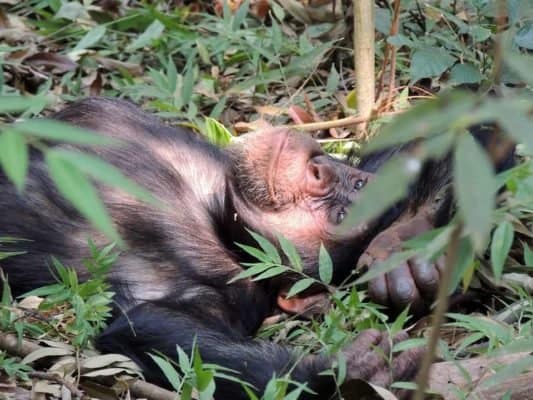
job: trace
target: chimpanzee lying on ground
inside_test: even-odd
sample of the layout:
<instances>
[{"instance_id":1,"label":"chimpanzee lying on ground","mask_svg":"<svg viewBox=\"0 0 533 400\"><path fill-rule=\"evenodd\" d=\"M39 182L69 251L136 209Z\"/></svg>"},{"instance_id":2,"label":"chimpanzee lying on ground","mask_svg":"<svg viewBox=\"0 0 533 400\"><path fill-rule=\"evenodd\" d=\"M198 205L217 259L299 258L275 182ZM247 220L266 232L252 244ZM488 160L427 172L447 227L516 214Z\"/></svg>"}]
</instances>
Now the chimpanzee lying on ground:
<instances>
[{"instance_id":1,"label":"chimpanzee lying on ground","mask_svg":"<svg viewBox=\"0 0 533 400\"><path fill-rule=\"evenodd\" d=\"M242 270L241 262L251 260L234 243L255 244L247 230L255 231L274 241L278 232L294 243L301 255L306 273L316 276L320 243L324 243L334 262L334 281L343 281L372 240L403 213L409 202L400 203L368 226L339 230L338 226L372 174L331 158L309 137L282 129L275 129L247 135L242 142L225 151L208 144L192 132L171 128L125 101L91 97L67 107L54 117L121 140L124 145L97 149L96 153L152 192L164 205L159 208L144 204L116 189L102 187L102 196L119 231L127 246L112 269L110 280L121 308L127 310L127 317L119 312L96 342L101 351L126 353L143 368L148 379L157 382L165 380L146 353L158 351L174 358L177 344L188 353L196 336L203 360L234 369L260 392L274 374L279 376L292 369L291 379L306 382L322 399L335 392L332 377L317 374L331 366L331 359L321 355L308 355L294 367L295 357L290 348L252 338L262 321L273 312L276 304L286 305L279 295L292 283L289 278L279 277L263 281L240 280L228 285L229 280ZM87 239L91 238L100 246L106 241L54 190L40 153L33 155L24 194L19 194L0 172L0 235L30 239L18 244L27 253L1 261L14 293L20 294L52 280L46 265L52 254L68 265L77 266L88 256ZM413 349L397 355L389 367L375 346L388 353L389 340L376 331L366 331L343 350L347 360L349 378L361 378L385 385L393 379L409 379L413 376L421 350ZM388 276L388 287L375 290L377 300L421 301L416 293L431 293L438 279L438 266L413 264L395 278ZM246 398L240 386L230 381L218 380L216 396L221 399ZM361 166L372 170L391 155L381 153L362 161ZM433 216L419 215L412 230L429 229ZM438 182L429 182L433 192ZM79 275L83 278L87 274L80 268Z\"/></svg>"}]
</instances>

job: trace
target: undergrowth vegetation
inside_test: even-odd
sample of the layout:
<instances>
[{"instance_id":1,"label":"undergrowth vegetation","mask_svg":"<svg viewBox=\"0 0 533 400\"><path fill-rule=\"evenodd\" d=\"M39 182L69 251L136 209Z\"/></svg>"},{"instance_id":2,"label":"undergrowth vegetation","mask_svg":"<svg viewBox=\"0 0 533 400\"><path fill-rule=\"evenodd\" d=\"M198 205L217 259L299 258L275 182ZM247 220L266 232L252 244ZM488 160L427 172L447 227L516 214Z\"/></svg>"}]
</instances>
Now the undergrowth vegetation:
<instances>
[{"instance_id":1,"label":"undergrowth vegetation","mask_svg":"<svg viewBox=\"0 0 533 400\"><path fill-rule=\"evenodd\" d=\"M396 346L395 352L421 343L431 330L429 317L411 326L408 308L393 321L366 297L365 283L414 255L434 260L448 250L458 255L448 292L463 300L439 330L438 356L447 361L467 359L475 355L497 355L533 351L533 229L533 92L533 3L529 0L402 1L397 9L394 1L379 0L375 8L377 85L376 112L368 126L370 136L379 132L366 148L377 149L419 138L427 138L415 157L397 157L385 166L379 178L368 185L347 224L356 224L374 217L402 197L424 161L451 151L455 170L453 184L457 199L457 215L448 225L406 243L403 251L355 280L335 288L331 286L332 266L327 251L321 251L318 277L303 274L300 257L290 243L280 237L281 252L291 265L285 265L275 246L256 234L257 248L242 247L258 261L247 266L236 279L249 278L260 280L290 271L300 277L288 293L294 295L317 283L331 292L332 305L323 317L306 321L282 315L266 323L259 336L297 346L303 353L315 351L334 353L361 330L372 327L394 333L408 326L415 338ZM67 102L90 95L130 98L174 124L187 125L223 147L242 133L267 124L299 124L300 129L313 130L316 123L327 123L313 134L331 152L340 156L364 143L363 138L355 137L353 124L327 125L328 121L355 115L358 107L353 75L351 12L348 2L259 1L253 2L152 2L26 0L0 2L0 163L2 170L23 194L30 150L43 153L56 188L110 240L121 244L93 183L97 181L118 187L146 201L156 202L151 196L111 166L94 157L77 155L47 146L51 141L93 145L110 144L92 134L55 122L30 118L49 115ZM37 289L20 299L13 299L5 276L0 305L1 332L14 332L18 338L37 338L49 346L17 358L0 339L0 365L6 385L28 387L31 376L49 382L33 390L60 398L63 385L78 385L95 398L116 398L129 395L126 390L107 378L141 375L133 363L121 355L97 356L89 343L101 330L111 311L113 297L105 278L119 250L111 245L100 250L89 244L92 255L86 264L89 278L81 282L71 267L55 259L50 267L58 283ZM211 399L217 378L239 380L229 370L203 363L197 346L190 355L177 348L174 361L156 354L152 356L181 398ZM518 166L495 176L486 153L464 132L471 124L494 122L518 144ZM287 377L274 377L265 392L263 399L295 399L306 389L303 385L290 386ZM482 384L486 390L533 367L532 355L504 367ZM53 361L47 371L60 374L62 380L36 374L29 364L45 358ZM339 357L332 373L340 386L345 376L346 360ZM22 238L0 237L0 259L18 256L2 249L2 245ZM457 391L457 398L466 398L477 386L475 382ZM396 383L395 388L413 388L412 384ZM476 86L476 92L464 91L465 86Z\"/></svg>"}]
</instances>

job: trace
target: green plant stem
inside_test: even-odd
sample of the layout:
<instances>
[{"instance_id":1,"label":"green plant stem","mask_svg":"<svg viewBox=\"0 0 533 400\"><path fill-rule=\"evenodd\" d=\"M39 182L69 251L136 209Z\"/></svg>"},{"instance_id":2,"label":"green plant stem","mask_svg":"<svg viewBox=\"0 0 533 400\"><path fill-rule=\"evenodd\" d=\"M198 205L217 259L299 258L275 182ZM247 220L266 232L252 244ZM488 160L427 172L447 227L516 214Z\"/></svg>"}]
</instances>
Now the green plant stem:
<instances>
[{"instance_id":1,"label":"green plant stem","mask_svg":"<svg viewBox=\"0 0 533 400\"><path fill-rule=\"evenodd\" d=\"M445 314L447 310L449 302L448 294L452 276L456 263L462 228L462 223L457 223L452 231L448 247L445 268L439 286L437 295L436 306L432 318L432 327L430 336L428 339L427 351L423 358L417 379L417 389L413 398L415 400L423 400L425 391L427 387L430 373L430 368L434 358L440 334L440 329L443 323Z\"/></svg>"}]
</instances>

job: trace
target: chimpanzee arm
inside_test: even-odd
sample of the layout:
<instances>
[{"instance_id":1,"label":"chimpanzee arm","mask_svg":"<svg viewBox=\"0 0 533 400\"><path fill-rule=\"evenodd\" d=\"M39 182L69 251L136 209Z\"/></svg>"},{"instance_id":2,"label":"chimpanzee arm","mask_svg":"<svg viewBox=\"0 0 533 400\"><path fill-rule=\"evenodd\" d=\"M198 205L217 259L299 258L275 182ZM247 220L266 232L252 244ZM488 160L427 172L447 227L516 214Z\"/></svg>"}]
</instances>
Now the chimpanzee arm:
<instances>
[{"instance_id":1,"label":"chimpanzee arm","mask_svg":"<svg viewBox=\"0 0 533 400\"><path fill-rule=\"evenodd\" d=\"M137 306L128 312L128 317L123 316L115 320L98 339L96 347L105 352L117 352L125 354L141 366L148 380L167 386L160 371L148 354L160 352L172 359L177 359L176 345L180 347L189 355L195 339L204 362L217 364L237 371L236 377L254 386L254 391L262 393L268 381L275 375L279 377L292 370L291 376L295 381L307 382L314 391L321 393L334 393L334 388L332 380L317 374L328 368L327 358L321 356L307 357L296 364L297 356L287 348L270 342L254 340L237 331L233 325L193 304L175 304L159 302L147 302ZM247 398L241 386L237 383L220 379L217 383L216 397L222 399L236 399Z\"/></svg>"},{"instance_id":2,"label":"chimpanzee arm","mask_svg":"<svg viewBox=\"0 0 533 400\"><path fill-rule=\"evenodd\" d=\"M128 356L138 363L150 381L168 386L158 368L148 354L160 352L172 359L176 359L176 346L180 346L189 355L195 339L204 363L213 363L237 371L237 378L252 385L255 392L262 393L272 376L281 377L288 373L292 381L303 382L316 394L303 393L300 399L322 399L331 397L335 392L335 385L332 376L318 374L331 367L331 357L324 355L298 355L290 348L266 341L254 340L236 328L239 324L226 319L223 310L220 315L217 310L229 306L222 304L213 304L209 298L203 306L195 303L164 301L142 303L129 311L127 316L118 317L103 333L97 341L97 347L104 352L118 352ZM376 330L365 330L343 350L347 364L347 379L363 379L379 385L388 385L393 380L408 380L414 378L423 350L419 349L406 350L394 358L390 366L387 361L392 341ZM218 379L215 398L238 400L248 398L240 384L227 380ZM403 333L394 338L394 342L405 340L408 336Z\"/></svg>"}]
</instances>

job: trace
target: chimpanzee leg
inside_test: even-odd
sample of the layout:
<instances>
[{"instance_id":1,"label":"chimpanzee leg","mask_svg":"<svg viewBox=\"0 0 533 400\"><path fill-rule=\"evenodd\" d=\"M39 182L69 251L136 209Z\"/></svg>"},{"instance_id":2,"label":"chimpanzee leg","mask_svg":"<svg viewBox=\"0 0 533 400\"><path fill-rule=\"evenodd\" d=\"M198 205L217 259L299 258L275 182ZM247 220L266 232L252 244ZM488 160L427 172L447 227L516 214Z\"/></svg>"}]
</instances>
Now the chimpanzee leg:
<instances>
[{"instance_id":1,"label":"chimpanzee leg","mask_svg":"<svg viewBox=\"0 0 533 400\"><path fill-rule=\"evenodd\" d=\"M124 354L133 359L143 370L147 379L153 382L168 386L168 382L162 382L161 373L148 354L160 352L172 359L177 359L176 345L180 347L189 355L195 339L203 361L207 363L212 363L235 370L239 373L238 378L253 385L258 393L262 393L267 383L274 374L279 377L292 369L291 378L296 381L309 382L311 389L318 393L333 393L334 389L331 379L317 374L328 367L327 357L315 356L306 357L295 365L297 357L287 348L270 342L254 340L235 329L234 325L207 310L201 311L195 304L161 304L149 302L138 305L129 311L128 315L117 318L103 333L97 340L97 347L104 352L116 352ZM243 389L239 384L226 380L217 380L216 399L247 399Z\"/></svg>"}]
</instances>

